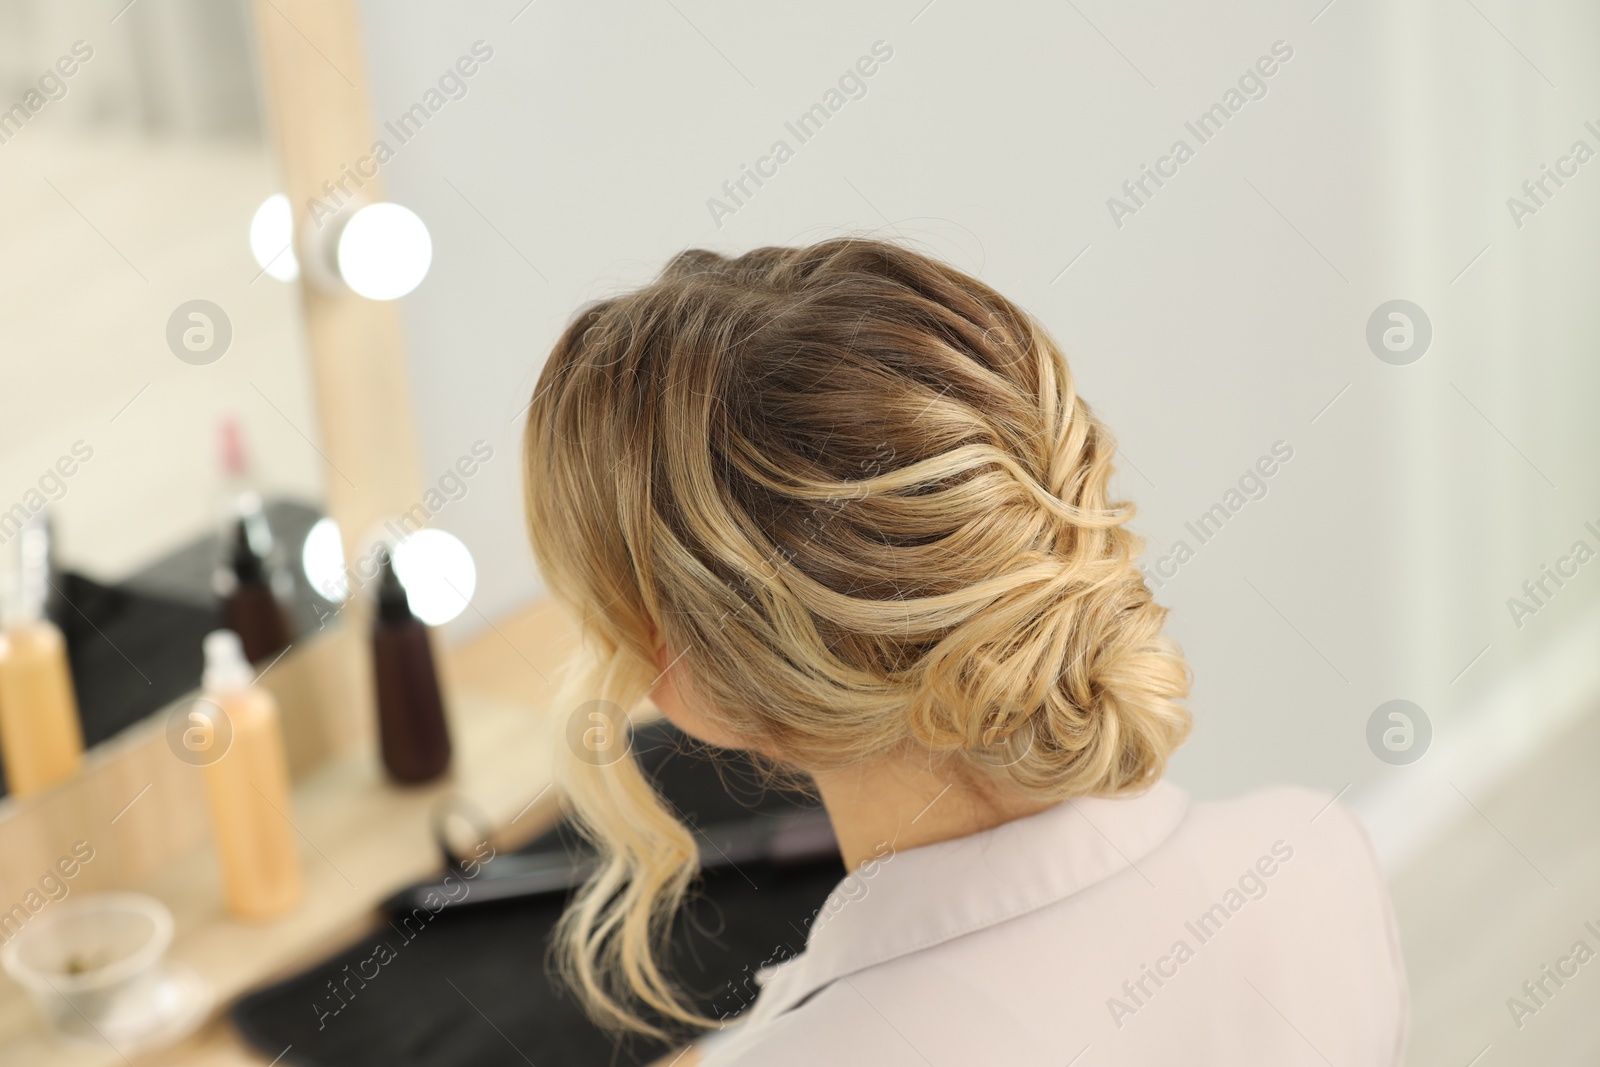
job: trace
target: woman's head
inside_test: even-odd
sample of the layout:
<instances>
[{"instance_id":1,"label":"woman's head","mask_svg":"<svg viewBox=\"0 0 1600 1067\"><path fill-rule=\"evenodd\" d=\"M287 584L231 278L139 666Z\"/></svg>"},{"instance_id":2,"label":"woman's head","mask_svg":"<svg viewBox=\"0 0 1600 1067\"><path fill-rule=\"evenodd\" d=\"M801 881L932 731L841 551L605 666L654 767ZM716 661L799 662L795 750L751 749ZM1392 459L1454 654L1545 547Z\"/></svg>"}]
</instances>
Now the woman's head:
<instances>
[{"instance_id":1,"label":"woman's head","mask_svg":"<svg viewBox=\"0 0 1600 1067\"><path fill-rule=\"evenodd\" d=\"M1127 528L1132 506L1109 498L1114 440L1077 394L1061 352L1032 318L976 279L915 252L875 241L845 238L802 248L763 248L733 259L698 250L679 255L651 285L585 309L555 344L529 411L526 444L527 507L534 550L550 588L583 619L589 669L575 677L569 700L605 699L630 709L659 684L664 663L689 679L694 723L712 740L732 740L802 772L839 771L896 752L931 753L1007 792L1041 800L1114 793L1147 785L1188 731L1188 671L1135 564L1140 542ZM631 1025L630 997L662 1017L690 1021L649 953L693 872L694 845L629 762L576 761L569 785L575 809L613 861L566 917L565 964L602 1018Z\"/></svg>"}]
</instances>

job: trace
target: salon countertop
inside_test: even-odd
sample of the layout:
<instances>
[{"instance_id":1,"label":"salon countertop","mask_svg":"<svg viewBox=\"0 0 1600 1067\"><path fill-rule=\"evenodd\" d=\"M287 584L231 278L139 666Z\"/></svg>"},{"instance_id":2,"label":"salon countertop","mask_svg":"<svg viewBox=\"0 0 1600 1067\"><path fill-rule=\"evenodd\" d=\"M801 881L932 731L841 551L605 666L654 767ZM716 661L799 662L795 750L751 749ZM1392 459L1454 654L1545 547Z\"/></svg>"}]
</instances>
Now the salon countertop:
<instances>
[{"instance_id":1,"label":"salon countertop","mask_svg":"<svg viewBox=\"0 0 1600 1067\"><path fill-rule=\"evenodd\" d=\"M208 843L138 889L164 901L173 911L177 927L169 958L197 969L217 993L217 1014L200 1032L173 1048L126 1057L108 1045L67 1048L53 1041L21 989L9 982L0 983L0 1065L7 1067L146 1067L253 1067L272 1062L241 1043L222 1014L227 1004L246 991L311 963L366 931L375 920L375 905L399 888L437 869L440 860L429 830L429 812L436 799L455 791L475 803L500 827L504 844L531 838L556 820L555 798L548 788L552 732L547 705L552 687L540 675L553 677L552 640L556 618L542 604L450 651L447 675L455 680L449 695L456 753L452 774L439 784L401 790L386 783L375 753L366 749L336 758L295 783L294 809L306 879L306 902L287 918L268 924L248 926L225 917L216 859Z\"/></svg>"}]
</instances>

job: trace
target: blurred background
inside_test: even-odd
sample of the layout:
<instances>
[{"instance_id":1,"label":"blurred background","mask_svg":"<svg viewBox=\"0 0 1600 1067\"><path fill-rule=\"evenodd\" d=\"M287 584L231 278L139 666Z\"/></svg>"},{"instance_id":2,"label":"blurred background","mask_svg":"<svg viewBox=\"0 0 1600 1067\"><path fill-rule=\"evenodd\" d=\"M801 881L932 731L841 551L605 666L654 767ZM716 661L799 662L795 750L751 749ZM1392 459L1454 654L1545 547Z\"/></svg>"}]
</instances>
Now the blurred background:
<instances>
[{"instance_id":1,"label":"blurred background","mask_svg":"<svg viewBox=\"0 0 1600 1067\"><path fill-rule=\"evenodd\" d=\"M1507 1002L1600 920L1600 476L1600 306L1599 9L1497 0L1201 4L828 2L781 10L699 0L575 5L545 0L367 1L337 41L304 5L183 0L0 1L0 137L6 386L0 397L0 537L45 514L62 592L124 600L102 620L60 605L91 750L199 683L198 636L156 686L102 634L148 632L130 597L201 634L226 610L245 529L297 636L320 631L353 593L343 566L377 536L428 530L401 576L450 669L467 675L489 645L515 650L498 692L543 688L526 620L545 609L524 533L517 440L545 352L579 305L647 280L680 249L744 250L860 232L905 242L970 272L1034 312L1065 347L1082 394L1119 438L1119 492L1138 505L1147 576L1195 670L1195 732L1170 774L1201 799L1288 780L1336 793L1363 817L1395 892L1413 995L1412 1063L1592 1063L1600 1052L1600 978L1578 979L1520 1021ZM367 511L344 504L372 479L342 464L338 434L405 430L410 483ZM306 113L357 111L366 121L292 197L284 155L316 139L289 123L278 69ZM378 219L373 247L318 251L319 217L380 200L404 206L424 230ZM384 301L387 327L319 327L318 272ZM390 328L401 389L345 354ZM197 299L222 312L232 340L184 347L183 330L219 324L178 313ZM71 475L40 482L80 442L93 452ZM0 870L7 901L37 875ZM370 392L386 406L343 414Z\"/></svg>"}]
</instances>

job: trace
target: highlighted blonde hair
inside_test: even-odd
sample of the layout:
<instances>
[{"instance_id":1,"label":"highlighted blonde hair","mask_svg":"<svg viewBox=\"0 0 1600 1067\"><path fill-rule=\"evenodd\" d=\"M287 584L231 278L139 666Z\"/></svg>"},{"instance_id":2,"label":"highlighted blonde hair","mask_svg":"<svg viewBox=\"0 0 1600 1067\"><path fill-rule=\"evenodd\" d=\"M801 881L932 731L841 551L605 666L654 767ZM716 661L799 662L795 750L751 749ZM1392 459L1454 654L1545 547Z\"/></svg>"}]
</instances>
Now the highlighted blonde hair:
<instances>
[{"instance_id":1,"label":"highlighted blonde hair","mask_svg":"<svg viewBox=\"0 0 1600 1067\"><path fill-rule=\"evenodd\" d=\"M1127 527L1133 506L1108 498L1115 441L1077 393L1063 355L1037 322L988 286L936 260L878 240L840 239L800 248L762 248L732 259L702 250L682 253L648 286L582 310L553 348L529 410L525 442L526 503L533 547L550 590L580 618L586 649L562 699L564 712L598 698L632 711L653 687L660 644L680 655L705 719L801 771L836 770L904 751L951 759L1013 795L1049 800L1135 791L1153 782L1189 731L1189 671L1135 562L1143 543ZM661 1036L663 1025L713 1026L678 991L659 963L674 915L697 870L696 842L629 757L602 767L574 758L562 771L572 810L606 861L563 916L556 948L561 968L598 1022Z\"/></svg>"}]
</instances>

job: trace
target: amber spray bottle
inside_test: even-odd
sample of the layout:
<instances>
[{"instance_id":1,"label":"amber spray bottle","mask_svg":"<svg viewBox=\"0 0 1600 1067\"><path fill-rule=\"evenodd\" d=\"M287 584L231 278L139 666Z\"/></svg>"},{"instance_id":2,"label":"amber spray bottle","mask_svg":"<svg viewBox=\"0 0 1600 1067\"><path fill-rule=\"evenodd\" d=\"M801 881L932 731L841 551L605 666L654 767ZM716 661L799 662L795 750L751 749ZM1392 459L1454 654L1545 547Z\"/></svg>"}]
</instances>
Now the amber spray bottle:
<instances>
[{"instance_id":1,"label":"amber spray bottle","mask_svg":"<svg viewBox=\"0 0 1600 1067\"><path fill-rule=\"evenodd\" d=\"M373 629L373 650L381 755L387 771L398 782L410 784L431 781L446 772L453 752L427 627L411 611L407 594L396 572L389 551L381 553L377 614Z\"/></svg>"},{"instance_id":2,"label":"amber spray bottle","mask_svg":"<svg viewBox=\"0 0 1600 1067\"><path fill-rule=\"evenodd\" d=\"M13 561L0 594L0 718L0 752L10 793L18 797L40 792L77 774L85 747L63 633L45 614L50 592L48 538L42 516L36 516L13 538Z\"/></svg>"},{"instance_id":3,"label":"amber spray bottle","mask_svg":"<svg viewBox=\"0 0 1600 1067\"><path fill-rule=\"evenodd\" d=\"M190 726L182 741L203 766L227 908L232 916L249 921L269 921L292 911L302 900L303 880L291 806L289 775L277 704L270 691L256 685L237 634L221 629L205 637L202 696L189 716Z\"/></svg>"}]
</instances>

